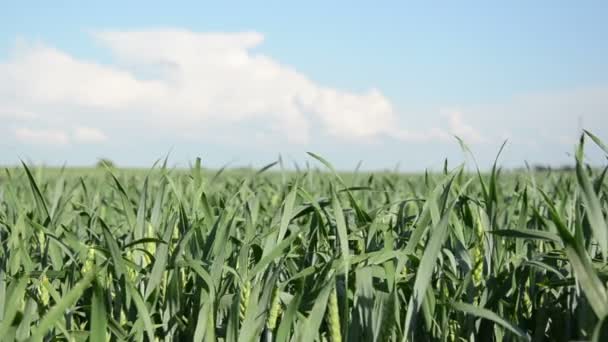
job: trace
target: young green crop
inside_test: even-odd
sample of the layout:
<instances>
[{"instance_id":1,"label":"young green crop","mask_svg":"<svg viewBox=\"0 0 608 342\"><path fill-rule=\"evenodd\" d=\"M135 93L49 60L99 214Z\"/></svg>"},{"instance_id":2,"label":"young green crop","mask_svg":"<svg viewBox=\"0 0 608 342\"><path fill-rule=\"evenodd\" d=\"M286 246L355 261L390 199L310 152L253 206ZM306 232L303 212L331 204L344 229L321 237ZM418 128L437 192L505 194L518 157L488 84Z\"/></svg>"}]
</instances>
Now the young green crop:
<instances>
[{"instance_id":1,"label":"young green crop","mask_svg":"<svg viewBox=\"0 0 608 342\"><path fill-rule=\"evenodd\" d=\"M223 170L215 173L202 169L199 159L190 170L171 170L164 165L145 172L111 168L91 170L12 168L0 175L0 304L0 336L2 340L129 341L400 341L607 340L608 328L608 232L608 189L605 178L608 168L595 170L584 163L582 139L573 172L503 172L495 165L489 174L468 174L462 166L439 174L418 175L338 173L321 157L311 154L326 171L271 172L271 165L257 172ZM591 133L585 134L608 155L607 147Z\"/></svg>"}]
</instances>

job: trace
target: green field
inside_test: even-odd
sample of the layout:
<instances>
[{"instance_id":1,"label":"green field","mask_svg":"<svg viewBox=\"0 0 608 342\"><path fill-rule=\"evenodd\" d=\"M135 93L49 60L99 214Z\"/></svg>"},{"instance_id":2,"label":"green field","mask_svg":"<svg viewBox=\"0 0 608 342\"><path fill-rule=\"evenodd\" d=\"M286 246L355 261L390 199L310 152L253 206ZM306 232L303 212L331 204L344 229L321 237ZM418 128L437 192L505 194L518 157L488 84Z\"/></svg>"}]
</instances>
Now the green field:
<instances>
[{"instance_id":1,"label":"green field","mask_svg":"<svg viewBox=\"0 0 608 342\"><path fill-rule=\"evenodd\" d=\"M163 341L411 341L608 340L608 226L608 189L606 169L585 165L582 143L573 161L575 172L504 172L495 166L490 172L476 173L474 166L449 168L442 172L414 175L387 173L336 173L324 159L311 154L312 169L280 172L277 166L266 170L216 172L202 168L199 160L188 170L171 169L160 165L149 170L8 168L0 176L0 337L2 341ZM608 148L592 135L594 143L608 155Z\"/></svg>"}]
</instances>

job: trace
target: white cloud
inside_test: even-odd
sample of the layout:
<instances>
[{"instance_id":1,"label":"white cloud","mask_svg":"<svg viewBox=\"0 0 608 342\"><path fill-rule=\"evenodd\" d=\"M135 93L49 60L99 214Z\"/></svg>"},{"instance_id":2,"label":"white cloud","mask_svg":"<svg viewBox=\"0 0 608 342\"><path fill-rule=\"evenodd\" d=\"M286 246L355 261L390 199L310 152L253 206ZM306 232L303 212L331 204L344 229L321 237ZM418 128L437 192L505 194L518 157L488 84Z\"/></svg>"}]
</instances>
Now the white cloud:
<instances>
[{"instance_id":1,"label":"white cloud","mask_svg":"<svg viewBox=\"0 0 608 342\"><path fill-rule=\"evenodd\" d=\"M31 120L37 118L37 115L34 113L24 109L20 106L12 106L7 103L0 103L0 118L7 120L10 119L27 119Z\"/></svg>"},{"instance_id":2,"label":"white cloud","mask_svg":"<svg viewBox=\"0 0 608 342\"><path fill-rule=\"evenodd\" d=\"M436 127L428 129L419 131L403 130L399 130L392 135L397 139L403 141L415 143L427 143L437 141L445 142L449 141L453 137L443 129Z\"/></svg>"},{"instance_id":3,"label":"white cloud","mask_svg":"<svg viewBox=\"0 0 608 342\"><path fill-rule=\"evenodd\" d=\"M90 143L98 143L106 141L108 138L103 132L98 129L84 126L79 126L74 129L74 138L77 142Z\"/></svg>"},{"instance_id":4,"label":"white cloud","mask_svg":"<svg viewBox=\"0 0 608 342\"><path fill-rule=\"evenodd\" d=\"M196 33L184 30L165 29L142 31L105 31L92 34L115 55L116 64L104 64L78 59L63 51L41 44L20 44L9 61L0 64L0 114L10 109L11 115L25 121L33 115L42 118L50 128L68 122L93 127L99 125L126 125L135 130L156 129L182 136L206 134L228 134L233 124L256 123L275 137L290 143L307 143L313 133L312 127L321 128L321 133L339 139L363 141L382 136L409 139L410 134L398 127L398 116L391 103L380 91L374 89L361 93L353 93L319 85L301 73L263 54L250 51L263 42L263 35L254 32L234 33ZM91 136L90 132L77 132L76 139L85 135ZM96 134L93 141L103 141L102 135ZM258 134L250 131L252 137Z\"/></svg>"},{"instance_id":5,"label":"white cloud","mask_svg":"<svg viewBox=\"0 0 608 342\"><path fill-rule=\"evenodd\" d=\"M460 108L459 112L466 116L468 122L474 122L478 132L483 132L480 142L501 140L508 136L510 143L533 146L541 145L552 146L563 145L571 147L576 143L578 136L583 128L589 129L601 137L605 137L608 132L608 87L585 87L538 93L531 93L515 96L499 102L469 106ZM464 124L461 130L466 131Z\"/></svg>"},{"instance_id":6,"label":"white cloud","mask_svg":"<svg viewBox=\"0 0 608 342\"><path fill-rule=\"evenodd\" d=\"M4 127L20 127L13 135L16 140L62 145L78 142L96 144L110 141L105 132L111 132L112 140L146 135L191 141L210 140L223 144L238 141L244 144L304 144L320 141L332 143L340 141L364 143L383 138L415 143L443 142L454 144L453 134L459 136L470 144L499 145L506 136L514 144L541 146L560 145L572 141L577 135L578 115L583 118L582 124L602 136L608 127L608 88L584 88L518 96L493 103L452 107L448 110L435 109L398 111L395 106L380 90L373 88L363 92L350 92L319 84L292 67L256 50L265 38L255 32L229 33L197 33L185 30L163 29L139 31L104 31L93 33L92 37L111 52L113 60L102 63L75 57L66 52L41 43L19 43L10 57L0 63L0 114Z\"/></svg>"},{"instance_id":7,"label":"white cloud","mask_svg":"<svg viewBox=\"0 0 608 342\"><path fill-rule=\"evenodd\" d=\"M414 131L406 130L399 130L395 135L398 139L409 142L421 143L438 142L450 142L454 143L456 141L454 137L457 136L462 139L468 144L474 144L487 141L478 130L471 125L465 122L462 112L457 110L440 109L438 117L441 122L431 128ZM419 114L422 116L438 116L434 113L429 114Z\"/></svg>"},{"instance_id":8,"label":"white cloud","mask_svg":"<svg viewBox=\"0 0 608 342\"><path fill-rule=\"evenodd\" d=\"M42 145L58 147L59 146L66 146L73 142L84 143L101 143L107 140L108 138L103 132L95 128L79 126L71 130L71 133L63 129L46 129L22 127L17 127L13 129L15 139L19 142L34 145Z\"/></svg>"},{"instance_id":9,"label":"white cloud","mask_svg":"<svg viewBox=\"0 0 608 342\"><path fill-rule=\"evenodd\" d=\"M15 128L14 131L15 138L20 142L28 144L41 145L64 146L68 144L69 140L68 136L65 132L60 130L46 129Z\"/></svg>"},{"instance_id":10,"label":"white cloud","mask_svg":"<svg viewBox=\"0 0 608 342\"><path fill-rule=\"evenodd\" d=\"M451 111L444 111L443 115L448 118L449 127L449 131L452 135L457 136L461 138L468 143L480 143L485 141L480 132L471 125L465 122L461 111L449 110Z\"/></svg>"}]
</instances>

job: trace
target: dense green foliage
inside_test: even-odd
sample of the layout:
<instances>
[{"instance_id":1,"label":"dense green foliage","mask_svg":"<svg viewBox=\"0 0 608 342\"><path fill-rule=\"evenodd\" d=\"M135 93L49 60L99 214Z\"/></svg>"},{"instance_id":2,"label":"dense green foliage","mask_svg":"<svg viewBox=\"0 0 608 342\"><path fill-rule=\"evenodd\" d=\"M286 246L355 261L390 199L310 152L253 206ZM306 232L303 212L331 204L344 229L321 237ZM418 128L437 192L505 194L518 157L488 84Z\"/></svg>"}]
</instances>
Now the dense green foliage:
<instances>
[{"instance_id":1,"label":"dense green foliage","mask_svg":"<svg viewBox=\"0 0 608 342\"><path fill-rule=\"evenodd\" d=\"M201 169L200 160L188 171L163 168L134 172L116 169L81 171L18 168L7 170L0 178L0 335L3 340L91 340L299 341L548 340L606 340L608 229L606 225L608 194L604 171L585 166L581 142L574 172L531 172L503 173L495 166L489 174L465 173L461 167L443 173L414 176L391 174L336 174L328 163L313 154L324 171L313 169L296 172L234 172L212 173ZM591 136L606 153L605 146Z\"/></svg>"}]
</instances>

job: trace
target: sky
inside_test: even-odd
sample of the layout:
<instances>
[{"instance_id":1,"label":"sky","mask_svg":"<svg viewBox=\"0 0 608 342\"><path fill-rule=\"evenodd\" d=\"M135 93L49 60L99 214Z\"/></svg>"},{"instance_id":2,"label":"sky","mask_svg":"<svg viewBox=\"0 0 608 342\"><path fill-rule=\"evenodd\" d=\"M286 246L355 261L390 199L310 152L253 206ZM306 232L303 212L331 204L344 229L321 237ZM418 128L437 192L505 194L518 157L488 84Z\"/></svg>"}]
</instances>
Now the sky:
<instances>
[{"instance_id":1,"label":"sky","mask_svg":"<svg viewBox=\"0 0 608 342\"><path fill-rule=\"evenodd\" d=\"M109 158L121 166L147 167L167 155L173 164L186 166L200 156L206 166L216 168L224 165L261 167L281 155L287 167L312 162L307 150L323 156L340 169L351 170L361 161L363 169L395 169L410 171L441 168L446 157L453 166L467 159L454 136L460 137L469 146L481 168L490 167L503 141L508 141L499 162L503 167L518 167L527 163L553 165L572 164L572 150L583 127L608 142L608 1L508 1L500 4L480 1L437 2L393 1L366 2L360 1L253 2L237 1L89 1L0 1L0 165L18 164L19 160L48 165L92 166L99 157ZM593 163L606 164L600 149L588 146L588 160Z\"/></svg>"}]
</instances>

